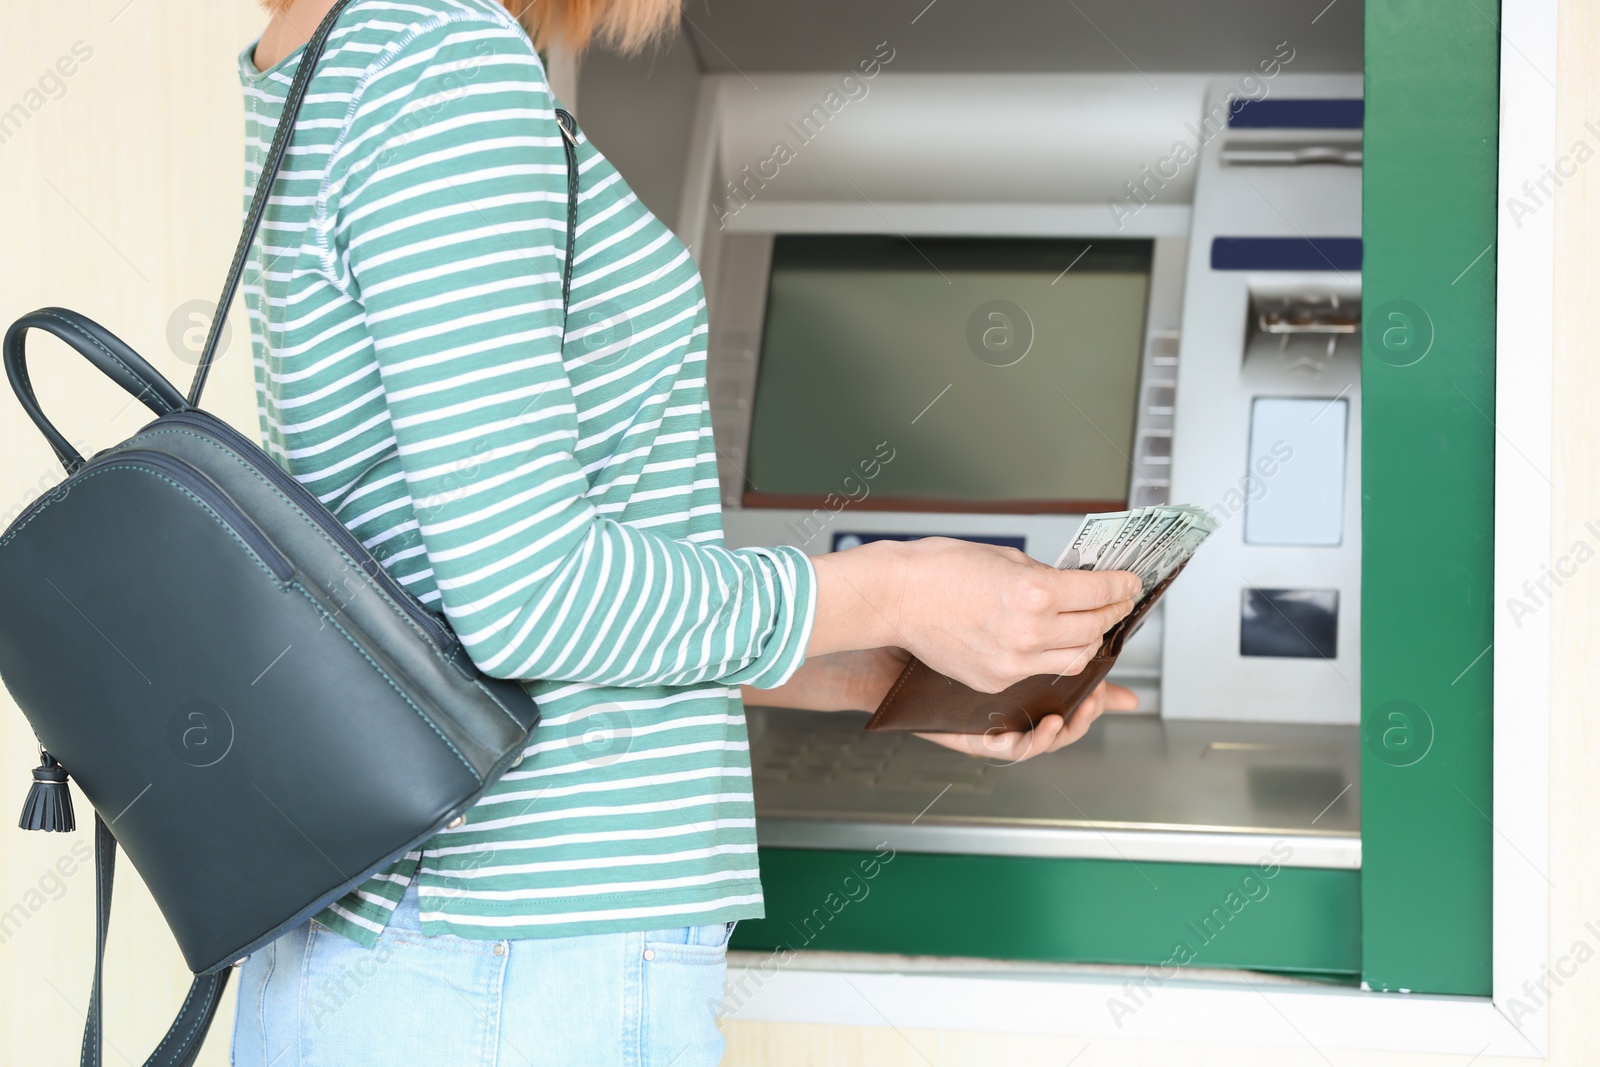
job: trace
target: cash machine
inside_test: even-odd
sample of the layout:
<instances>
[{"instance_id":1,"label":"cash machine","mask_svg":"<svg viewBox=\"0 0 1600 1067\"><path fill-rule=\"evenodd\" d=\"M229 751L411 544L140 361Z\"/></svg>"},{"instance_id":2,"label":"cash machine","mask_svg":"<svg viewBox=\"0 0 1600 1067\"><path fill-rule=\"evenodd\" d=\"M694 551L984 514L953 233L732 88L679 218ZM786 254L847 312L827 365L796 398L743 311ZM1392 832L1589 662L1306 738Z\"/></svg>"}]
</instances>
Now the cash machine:
<instances>
[{"instance_id":1,"label":"cash machine","mask_svg":"<svg viewBox=\"0 0 1600 1067\"><path fill-rule=\"evenodd\" d=\"M1035 921L1074 893L1111 894L1122 918L1182 912L1186 884L1197 914L1209 911L1208 879L1269 860L1282 904L1255 934L1207 942L1206 964L1349 978L1359 970L1360 767L1359 712L1361 165L1362 86L1359 75L1259 73L1253 78L1143 75L893 75L892 63L845 94L836 75L763 75L758 93L739 74L707 76L700 86L676 221L705 272L710 310L708 374L727 542L832 552L875 539L950 535L1012 546L1053 564L1086 513L1168 502L1204 506L1220 526L1125 650L1111 679L1140 693L1140 713L1104 717L1078 745L1016 765L959 755L912 736L864 734L865 715L747 708L768 920L742 924L735 947L1098 962L1158 960L1171 947L1108 936L1105 912ZM838 911L818 906L858 856L879 857L873 895Z\"/></svg>"}]
</instances>

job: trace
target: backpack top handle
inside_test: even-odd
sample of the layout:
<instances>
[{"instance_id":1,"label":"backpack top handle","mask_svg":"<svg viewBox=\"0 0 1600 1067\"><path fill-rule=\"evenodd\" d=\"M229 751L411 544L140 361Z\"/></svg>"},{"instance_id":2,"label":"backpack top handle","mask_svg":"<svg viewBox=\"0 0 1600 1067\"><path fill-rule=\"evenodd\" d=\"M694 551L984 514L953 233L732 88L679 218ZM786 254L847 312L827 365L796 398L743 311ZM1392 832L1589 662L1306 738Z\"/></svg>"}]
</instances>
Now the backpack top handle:
<instances>
[{"instance_id":1,"label":"backpack top handle","mask_svg":"<svg viewBox=\"0 0 1600 1067\"><path fill-rule=\"evenodd\" d=\"M184 396L164 377L122 341L92 321L62 308L46 307L16 319L4 335L3 356L7 377L24 411L41 432L69 475L77 471L86 461L46 417L38 404L26 365L25 336L30 329L38 329L58 337L159 416L187 408Z\"/></svg>"}]
</instances>

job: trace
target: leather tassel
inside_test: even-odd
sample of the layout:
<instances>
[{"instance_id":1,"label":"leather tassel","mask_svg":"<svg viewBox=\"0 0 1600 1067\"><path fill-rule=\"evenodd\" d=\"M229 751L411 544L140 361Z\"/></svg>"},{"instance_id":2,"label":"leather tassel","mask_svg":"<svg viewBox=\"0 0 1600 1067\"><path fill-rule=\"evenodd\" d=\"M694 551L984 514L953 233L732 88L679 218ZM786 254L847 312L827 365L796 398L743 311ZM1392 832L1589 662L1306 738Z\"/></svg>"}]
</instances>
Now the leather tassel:
<instances>
[{"instance_id":1,"label":"leather tassel","mask_svg":"<svg viewBox=\"0 0 1600 1067\"><path fill-rule=\"evenodd\" d=\"M21 829L55 832L72 832L75 828L75 818L68 784L68 775L63 766L41 747L41 763L33 772L33 784L28 793L19 823Z\"/></svg>"}]
</instances>

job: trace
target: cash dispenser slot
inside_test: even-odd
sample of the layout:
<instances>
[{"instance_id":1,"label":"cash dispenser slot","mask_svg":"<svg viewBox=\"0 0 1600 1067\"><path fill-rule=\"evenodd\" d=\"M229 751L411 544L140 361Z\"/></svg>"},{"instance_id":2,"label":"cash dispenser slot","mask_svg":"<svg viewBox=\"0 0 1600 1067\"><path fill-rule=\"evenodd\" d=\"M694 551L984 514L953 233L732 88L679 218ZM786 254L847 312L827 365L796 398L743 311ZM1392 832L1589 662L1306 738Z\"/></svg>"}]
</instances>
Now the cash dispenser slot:
<instances>
[{"instance_id":1,"label":"cash dispenser slot","mask_svg":"<svg viewBox=\"0 0 1600 1067\"><path fill-rule=\"evenodd\" d=\"M1224 164L1235 166L1301 166L1316 165L1361 166L1363 155L1361 138L1358 132L1354 137L1337 138L1327 137L1288 139L1283 137L1270 139L1239 137L1230 138L1222 150L1221 159Z\"/></svg>"},{"instance_id":2,"label":"cash dispenser slot","mask_svg":"<svg viewBox=\"0 0 1600 1067\"><path fill-rule=\"evenodd\" d=\"M1253 303L1252 312L1257 329L1267 334L1288 335L1348 335L1358 333L1361 326L1361 307L1359 299L1340 300L1338 293L1322 294L1318 293L1264 298L1257 298Z\"/></svg>"},{"instance_id":3,"label":"cash dispenser slot","mask_svg":"<svg viewBox=\"0 0 1600 1067\"><path fill-rule=\"evenodd\" d=\"M1244 355L1246 365L1259 360L1286 370L1301 370L1320 375L1329 361L1342 358L1358 366L1362 307L1359 293L1342 292L1334 288L1284 291L1270 288L1251 290Z\"/></svg>"}]
</instances>

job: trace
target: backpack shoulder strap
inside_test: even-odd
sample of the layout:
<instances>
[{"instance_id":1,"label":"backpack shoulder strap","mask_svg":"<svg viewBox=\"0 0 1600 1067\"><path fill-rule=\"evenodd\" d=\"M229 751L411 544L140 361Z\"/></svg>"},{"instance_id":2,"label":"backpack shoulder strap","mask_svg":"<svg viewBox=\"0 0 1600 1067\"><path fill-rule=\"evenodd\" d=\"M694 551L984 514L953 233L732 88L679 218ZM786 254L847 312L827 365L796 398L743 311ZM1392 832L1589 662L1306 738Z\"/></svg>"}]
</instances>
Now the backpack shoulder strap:
<instances>
[{"instance_id":1,"label":"backpack shoulder strap","mask_svg":"<svg viewBox=\"0 0 1600 1067\"><path fill-rule=\"evenodd\" d=\"M190 406L197 406L227 319L227 313L240 282L245 261L260 225L274 184L293 133L306 92L336 20L351 0L337 0L305 44L298 69L292 82L261 173L256 185L243 227L210 327L187 399Z\"/></svg>"},{"instance_id":2,"label":"backpack shoulder strap","mask_svg":"<svg viewBox=\"0 0 1600 1067\"><path fill-rule=\"evenodd\" d=\"M102 1026L102 974L111 908L117 842L106 822L97 814L95 821L96 940L94 974L80 1056L80 1067L101 1067L103 1039ZM233 968L229 965L214 973L197 975L179 1012L160 1044L146 1061L144 1067L192 1067L215 1015Z\"/></svg>"},{"instance_id":3,"label":"backpack shoulder strap","mask_svg":"<svg viewBox=\"0 0 1600 1067\"><path fill-rule=\"evenodd\" d=\"M295 76L292 82L261 173L253 193L247 214L187 397L188 406L198 406L226 321L228 312L239 286L247 257L261 223L298 118L299 111L335 20L351 0L337 0L307 43ZM562 295L564 312L569 298L575 240L579 178L575 150L578 126L570 113L558 108L555 112L565 148L568 176L567 236Z\"/></svg>"}]
</instances>

